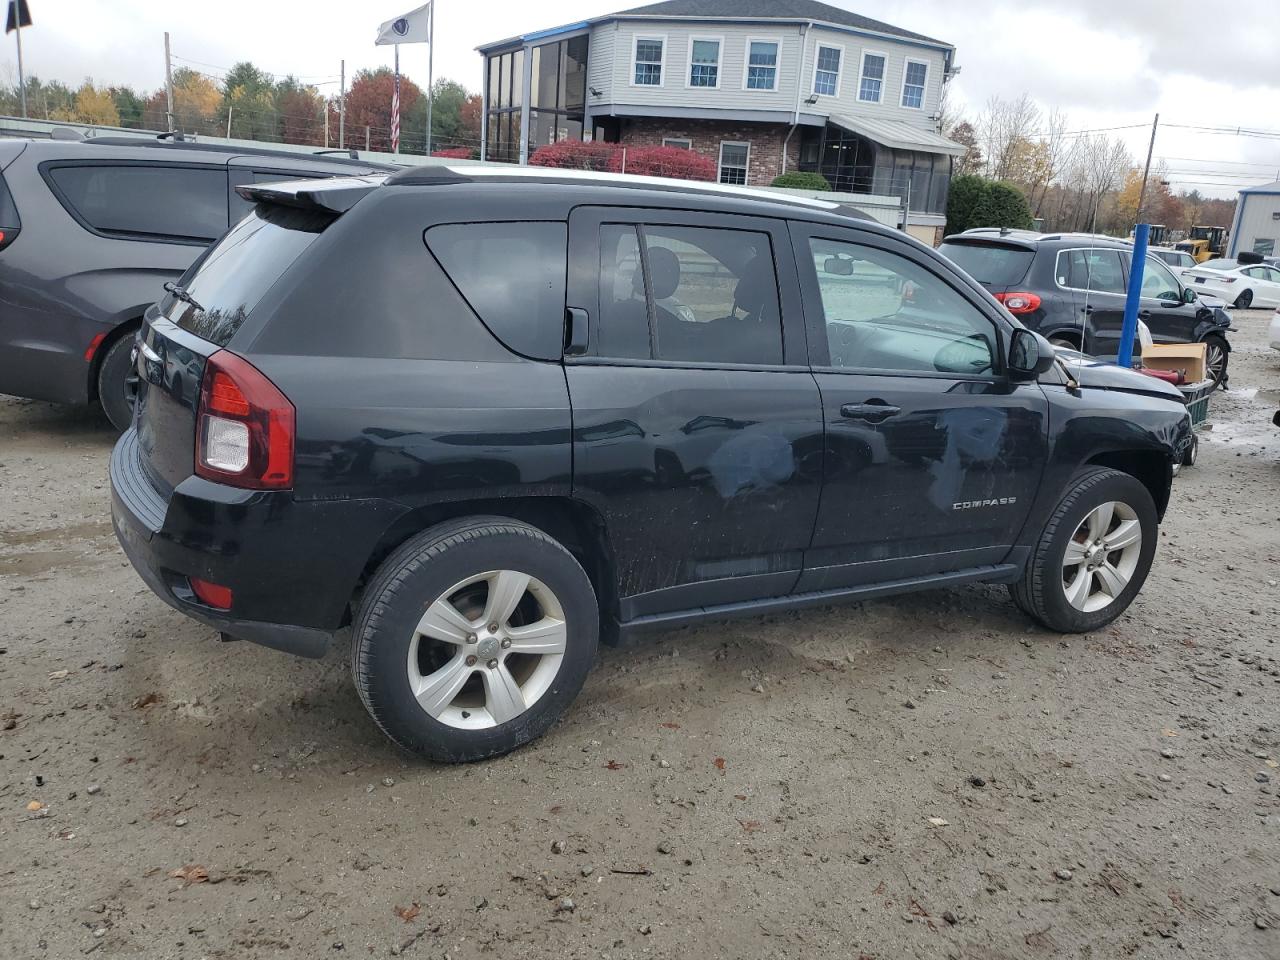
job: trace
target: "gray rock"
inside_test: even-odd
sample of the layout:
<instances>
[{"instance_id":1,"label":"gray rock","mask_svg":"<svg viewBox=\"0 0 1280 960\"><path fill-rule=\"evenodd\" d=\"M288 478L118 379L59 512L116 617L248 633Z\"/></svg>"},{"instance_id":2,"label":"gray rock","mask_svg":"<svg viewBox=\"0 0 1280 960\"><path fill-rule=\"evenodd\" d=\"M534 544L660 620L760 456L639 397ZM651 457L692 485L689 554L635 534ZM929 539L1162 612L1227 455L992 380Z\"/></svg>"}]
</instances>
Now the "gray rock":
<instances>
[{"instance_id":1,"label":"gray rock","mask_svg":"<svg viewBox=\"0 0 1280 960\"><path fill-rule=\"evenodd\" d=\"M395 781L394 778L388 776L383 778L381 782L384 787L391 787L395 785Z\"/></svg>"},{"instance_id":2,"label":"gray rock","mask_svg":"<svg viewBox=\"0 0 1280 960\"><path fill-rule=\"evenodd\" d=\"M1073 873L1070 869L1062 868L1056 869L1054 874L1056 878L1062 881L1069 881L1073 879Z\"/></svg>"},{"instance_id":3,"label":"gray rock","mask_svg":"<svg viewBox=\"0 0 1280 960\"><path fill-rule=\"evenodd\" d=\"M299 907L285 913L285 918L292 922L296 922L302 920L313 912L313 908L309 907Z\"/></svg>"},{"instance_id":4,"label":"gray rock","mask_svg":"<svg viewBox=\"0 0 1280 960\"><path fill-rule=\"evenodd\" d=\"M762 684L756 683L751 687L752 692L759 693L764 693L764 688Z\"/></svg>"},{"instance_id":5,"label":"gray rock","mask_svg":"<svg viewBox=\"0 0 1280 960\"><path fill-rule=\"evenodd\" d=\"M904 708L913 710L917 708L917 705L915 701L911 699L907 699L903 704Z\"/></svg>"},{"instance_id":6,"label":"gray rock","mask_svg":"<svg viewBox=\"0 0 1280 960\"><path fill-rule=\"evenodd\" d=\"M558 855L564 853L566 848L566 844L564 840L554 840L551 846L551 852Z\"/></svg>"},{"instance_id":7,"label":"gray rock","mask_svg":"<svg viewBox=\"0 0 1280 960\"><path fill-rule=\"evenodd\" d=\"M1167 774L1161 774L1158 776L1158 780L1163 783L1168 783L1172 781L1172 777Z\"/></svg>"},{"instance_id":8,"label":"gray rock","mask_svg":"<svg viewBox=\"0 0 1280 960\"><path fill-rule=\"evenodd\" d=\"M101 790L101 786L95 783L89 785L86 789L86 793L90 795L94 795L98 794Z\"/></svg>"},{"instance_id":9,"label":"gray rock","mask_svg":"<svg viewBox=\"0 0 1280 960\"><path fill-rule=\"evenodd\" d=\"M593 875L595 871L594 865L585 865L580 870L581 876L585 878Z\"/></svg>"},{"instance_id":10,"label":"gray rock","mask_svg":"<svg viewBox=\"0 0 1280 960\"><path fill-rule=\"evenodd\" d=\"M562 897L556 904L556 913L573 912L576 910L576 903L569 897Z\"/></svg>"},{"instance_id":11,"label":"gray rock","mask_svg":"<svg viewBox=\"0 0 1280 960\"><path fill-rule=\"evenodd\" d=\"M174 827L185 827L189 822L188 818L183 817L179 817L174 820Z\"/></svg>"},{"instance_id":12,"label":"gray rock","mask_svg":"<svg viewBox=\"0 0 1280 960\"><path fill-rule=\"evenodd\" d=\"M1172 749L1165 748L1160 751L1160 757L1167 759L1173 759L1177 756Z\"/></svg>"},{"instance_id":13,"label":"gray rock","mask_svg":"<svg viewBox=\"0 0 1280 960\"><path fill-rule=\"evenodd\" d=\"M662 854L666 855L670 854L672 849L670 844L666 841L662 841L657 844L657 851Z\"/></svg>"},{"instance_id":14,"label":"gray rock","mask_svg":"<svg viewBox=\"0 0 1280 960\"><path fill-rule=\"evenodd\" d=\"M950 925L957 925L959 921L958 917L952 910L946 910L942 915L943 920Z\"/></svg>"}]
</instances>

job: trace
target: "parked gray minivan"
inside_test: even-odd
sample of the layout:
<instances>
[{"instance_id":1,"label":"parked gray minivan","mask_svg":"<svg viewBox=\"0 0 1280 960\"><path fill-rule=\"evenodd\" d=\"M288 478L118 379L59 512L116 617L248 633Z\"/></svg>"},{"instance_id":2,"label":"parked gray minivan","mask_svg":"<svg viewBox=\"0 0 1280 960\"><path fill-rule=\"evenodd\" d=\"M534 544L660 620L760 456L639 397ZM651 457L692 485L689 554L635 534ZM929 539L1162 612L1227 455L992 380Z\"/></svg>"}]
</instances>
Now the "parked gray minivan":
<instances>
[{"instance_id":1,"label":"parked gray minivan","mask_svg":"<svg viewBox=\"0 0 1280 960\"><path fill-rule=\"evenodd\" d=\"M148 138L98 137L85 140L0 140L0 393L74 405L99 402L113 425L123 432L131 418L131 343L146 308L163 296L166 281L176 280L211 243L252 208L235 191L242 184L388 171L395 168L351 158Z\"/></svg>"}]
</instances>

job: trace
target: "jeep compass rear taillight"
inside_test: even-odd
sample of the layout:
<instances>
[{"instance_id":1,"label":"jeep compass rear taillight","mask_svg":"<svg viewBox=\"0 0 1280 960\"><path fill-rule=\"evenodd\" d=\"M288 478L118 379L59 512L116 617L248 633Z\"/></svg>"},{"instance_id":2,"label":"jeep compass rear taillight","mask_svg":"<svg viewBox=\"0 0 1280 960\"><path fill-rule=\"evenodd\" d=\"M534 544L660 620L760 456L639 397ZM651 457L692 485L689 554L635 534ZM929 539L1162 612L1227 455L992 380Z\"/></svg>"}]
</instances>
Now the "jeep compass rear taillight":
<instances>
[{"instance_id":1,"label":"jeep compass rear taillight","mask_svg":"<svg viewBox=\"0 0 1280 960\"><path fill-rule=\"evenodd\" d=\"M278 388L250 363L237 355L224 350L211 355L206 362L196 423L196 452L195 473L204 478L247 489L284 489L292 486L295 434L295 408Z\"/></svg>"}]
</instances>

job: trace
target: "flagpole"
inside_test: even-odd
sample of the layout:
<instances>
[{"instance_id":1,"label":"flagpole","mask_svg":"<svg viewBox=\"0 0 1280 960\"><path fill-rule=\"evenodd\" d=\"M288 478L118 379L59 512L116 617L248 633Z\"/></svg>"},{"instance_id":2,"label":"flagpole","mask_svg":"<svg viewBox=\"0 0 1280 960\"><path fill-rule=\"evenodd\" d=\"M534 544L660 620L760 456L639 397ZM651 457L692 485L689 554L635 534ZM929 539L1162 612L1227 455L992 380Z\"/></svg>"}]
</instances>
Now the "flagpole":
<instances>
[{"instance_id":1,"label":"flagpole","mask_svg":"<svg viewBox=\"0 0 1280 960\"><path fill-rule=\"evenodd\" d=\"M433 57L435 36L434 35L434 12L436 0L432 0L429 9L428 38L429 47L428 66L428 86L427 95L428 101L425 155L430 156L432 143L433 82Z\"/></svg>"},{"instance_id":2,"label":"flagpole","mask_svg":"<svg viewBox=\"0 0 1280 960\"><path fill-rule=\"evenodd\" d=\"M399 44L394 44L394 82L392 128L392 148L394 153L399 154L399 102L400 82L399 59Z\"/></svg>"},{"instance_id":3,"label":"flagpole","mask_svg":"<svg viewBox=\"0 0 1280 960\"><path fill-rule=\"evenodd\" d=\"M22 15L21 0L11 0L11 7L13 11L16 31L17 53L21 107L21 114L24 119L28 117L25 84L21 38L21 25Z\"/></svg>"}]
</instances>

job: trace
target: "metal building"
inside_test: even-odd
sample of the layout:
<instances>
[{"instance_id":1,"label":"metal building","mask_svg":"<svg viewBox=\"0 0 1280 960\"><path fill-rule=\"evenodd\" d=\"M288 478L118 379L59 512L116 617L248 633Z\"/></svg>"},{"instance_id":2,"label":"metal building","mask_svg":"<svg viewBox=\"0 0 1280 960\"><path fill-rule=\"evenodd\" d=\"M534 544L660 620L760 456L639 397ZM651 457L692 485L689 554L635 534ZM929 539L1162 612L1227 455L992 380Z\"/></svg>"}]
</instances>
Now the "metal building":
<instances>
[{"instance_id":1,"label":"metal building","mask_svg":"<svg viewBox=\"0 0 1280 960\"><path fill-rule=\"evenodd\" d=\"M1280 256L1280 180L1272 183L1241 189L1231 230L1227 256L1233 258L1243 251L1250 251L1266 256Z\"/></svg>"}]
</instances>

